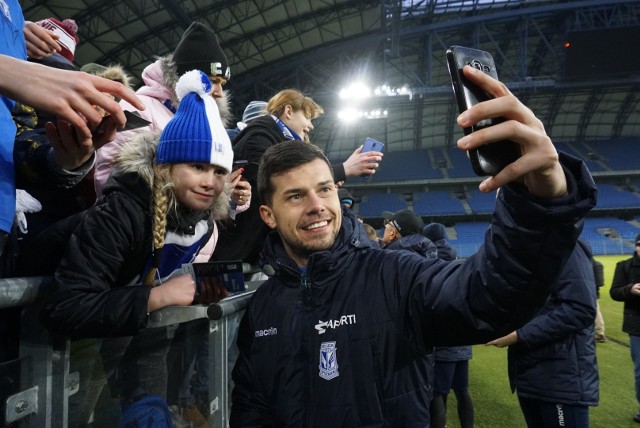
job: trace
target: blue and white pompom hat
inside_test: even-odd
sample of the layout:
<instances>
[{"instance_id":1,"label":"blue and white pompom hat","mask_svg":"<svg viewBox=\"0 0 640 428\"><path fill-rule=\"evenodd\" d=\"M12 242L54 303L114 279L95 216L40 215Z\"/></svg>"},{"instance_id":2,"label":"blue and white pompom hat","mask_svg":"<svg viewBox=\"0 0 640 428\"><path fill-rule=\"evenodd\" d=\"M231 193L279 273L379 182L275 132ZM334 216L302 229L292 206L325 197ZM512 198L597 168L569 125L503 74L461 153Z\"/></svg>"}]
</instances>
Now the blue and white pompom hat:
<instances>
[{"instance_id":1,"label":"blue and white pompom hat","mask_svg":"<svg viewBox=\"0 0 640 428\"><path fill-rule=\"evenodd\" d=\"M233 159L233 153L230 141L220 117L219 110L215 101L211 95L212 85L207 75L198 70L193 70L182 75L176 85L176 93L180 102L176 114L168 123L161 134L156 154L156 164L166 164L200 162L217 165L231 171Z\"/></svg>"}]
</instances>

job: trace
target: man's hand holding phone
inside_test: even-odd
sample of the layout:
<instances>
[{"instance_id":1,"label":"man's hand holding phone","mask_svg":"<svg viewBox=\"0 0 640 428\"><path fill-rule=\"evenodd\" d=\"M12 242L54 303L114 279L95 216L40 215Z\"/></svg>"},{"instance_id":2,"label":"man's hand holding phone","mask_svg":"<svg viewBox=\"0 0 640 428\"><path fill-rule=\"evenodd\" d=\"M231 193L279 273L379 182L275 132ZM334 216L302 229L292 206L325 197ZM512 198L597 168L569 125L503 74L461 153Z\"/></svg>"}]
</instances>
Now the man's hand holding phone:
<instances>
[{"instance_id":1,"label":"man's hand holding phone","mask_svg":"<svg viewBox=\"0 0 640 428\"><path fill-rule=\"evenodd\" d=\"M493 191L513 181L521 181L532 195L543 198L554 198L567 195L567 184L564 172L558 160L558 154L541 121L509 91L505 85L483 72L466 65L463 69L464 76L472 83L478 86L493 98L479 103L460 114L457 119L458 125L466 129L481 121L499 117L504 118L502 122L471 133L458 140L458 148L465 150L478 149L484 145L506 140L514 142L520 146L521 156L506 166L494 176L489 177L480 184L480 190L486 192Z\"/></svg>"}]
</instances>

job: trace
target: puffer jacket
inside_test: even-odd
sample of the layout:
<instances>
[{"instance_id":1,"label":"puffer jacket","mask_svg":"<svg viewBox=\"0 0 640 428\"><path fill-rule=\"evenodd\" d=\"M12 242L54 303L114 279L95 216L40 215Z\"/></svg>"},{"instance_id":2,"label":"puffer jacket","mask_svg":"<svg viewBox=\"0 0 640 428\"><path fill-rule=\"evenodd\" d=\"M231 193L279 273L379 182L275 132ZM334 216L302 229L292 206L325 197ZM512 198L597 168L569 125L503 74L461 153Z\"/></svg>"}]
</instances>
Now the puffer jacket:
<instances>
[{"instance_id":1,"label":"puffer jacket","mask_svg":"<svg viewBox=\"0 0 640 428\"><path fill-rule=\"evenodd\" d=\"M152 123L147 127L117 133L116 138L96 151L96 162L94 176L94 183L96 194L99 198L111 173L113 161L120 151L125 142L129 140L142 131L161 132L174 115L175 101L173 101L173 92L164 84L163 69L163 63L166 59L161 58L144 68L142 76L145 85L136 91L136 95L145 106L145 110L139 111L125 100L119 101L123 110L134 111Z\"/></svg>"},{"instance_id":2,"label":"puffer jacket","mask_svg":"<svg viewBox=\"0 0 640 428\"><path fill-rule=\"evenodd\" d=\"M264 255L275 274L255 292L242 319L238 337L239 356L233 371L234 387L230 427L321 427L328 426L363 427L424 427L429 425L428 398L429 388L423 358L433 347L481 343L506 334L524 324L543 304L574 246L581 229L581 219L595 204L595 186L584 166L563 156L571 194L550 203L532 201L520 185L505 186L500 194L484 246L473 256L458 264L430 259L405 251L388 251L372 248L352 214L343 215L341 230L331 249L311 254L305 270L299 269L287 254L278 235L271 232L265 245Z\"/></svg>"},{"instance_id":3,"label":"puffer jacket","mask_svg":"<svg viewBox=\"0 0 640 428\"><path fill-rule=\"evenodd\" d=\"M529 322L517 331L518 343L509 347L508 354L509 377L512 390L522 397L545 401L584 406L598 406L599 394L599 380L594 335L594 322L596 310L596 296L595 281L590 258L591 254L586 244L581 244L576 246L553 289L548 302L540 312Z\"/></svg>"},{"instance_id":4,"label":"puffer jacket","mask_svg":"<svg viewBox=\"0 0 640 428\"><path fill-rule=\"evenodd\" d=\"M97 204L70 221L63 222L60 227L68 229L62 231L54 226L37 238L44 253L55 257L53 251L63 249L61 260L55 271L53 285L43 313L45 323L51 330L73 338L129 336L138 334L145 328L148 320L147 305L151 287L141 284L152 258L152 214L150 205L152 174L151 157L153 153L149 146L155 140L151 134L145 140L147 145L127 144L119 156L128 160L125 164L120 164L108 182L103 196ZM164 253L158 269L160 277L165 277L185 263L192 262L201 246L210 239L213 229L210 212L181 214L179 218L168 217ZM180 257L170 255L166 248L172 243L179 243Z\"/></svg>"},{"instance_id":5,"label":"puffer jacket","mask_svg":"<svg viewBox=\"0 0 640 428\"><path fill-rule=\"evenodd\" d=\"M426 258L438 258L438 249L432 241L420 234L413 234L411 235L404 236L384 246L383 249L390 250L405 250L414 252Z\"/></svg>"},{"instance_id":6,"label":"puffer jacket","mask_svg":"<svg viewBox=\"0 0 640 428\"><path fill-rule=\"evenodd\" d=\"M622 330L631 335L640 336L640 297L631 294L631 288L633 284L640 283L640 257L636 252L632 257L617 263L610 291L610 295L613 300L624 302L624 310Z\"/></svg>"}]
</instances>

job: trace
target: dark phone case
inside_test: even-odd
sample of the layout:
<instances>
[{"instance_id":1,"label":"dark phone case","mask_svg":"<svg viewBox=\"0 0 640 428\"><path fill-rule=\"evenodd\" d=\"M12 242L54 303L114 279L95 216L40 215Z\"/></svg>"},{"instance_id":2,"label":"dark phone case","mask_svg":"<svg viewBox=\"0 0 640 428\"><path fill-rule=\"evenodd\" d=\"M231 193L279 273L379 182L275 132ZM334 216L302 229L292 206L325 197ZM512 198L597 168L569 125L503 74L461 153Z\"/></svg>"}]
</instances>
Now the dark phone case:
<instances>
[{"instance_id":1,"label":"dark phone case","mask_svg":"<svg viewBox=\"0 0 640 428\"><path fill-rule=\"evenodd\" d=\"M119 132L130 130L150 125L151 122L143 118L137 113L130 111L125 110L124 113L127 120L125 125L123 129L116 130Z\"/></svg>"},{"instance_id":2,"label":"dark phone case","mask_svg":"<svg viewBox=\"0 0 640 428\"><path fill-rule=\"evenodd\" d=\"M462 71L464 65L469 65L482 71L497 80L498 76L493 58L488 52L480 50L458 46L452 46L446 51L447 63L454 92L460 113L480 102L490 100L491 96L465 78ZM511 141L506 140L489 144L477 149L470 150L469 155L474 174L481 176L494 176L507 165L515 161L521 155L519 145ZM476 124L464 129L465 135L469 134L483 128L503 122L501 118L480 121Z\"/></svg>"}]
</instances>

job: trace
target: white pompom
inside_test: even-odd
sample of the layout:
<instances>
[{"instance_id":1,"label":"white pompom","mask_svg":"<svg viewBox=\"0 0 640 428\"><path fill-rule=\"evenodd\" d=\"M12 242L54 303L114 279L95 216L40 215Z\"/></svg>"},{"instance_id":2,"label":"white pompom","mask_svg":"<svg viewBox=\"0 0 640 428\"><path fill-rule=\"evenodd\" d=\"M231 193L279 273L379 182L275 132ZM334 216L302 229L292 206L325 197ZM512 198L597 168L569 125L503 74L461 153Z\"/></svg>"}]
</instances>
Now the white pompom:
<instances>
[{"instance_id":1,"label":"white pompom","mask_svg":"<svg viewBox=\"0 0 640 428\"><path fill-rule=\"evenodd\" d=\"M188 94L193 92L203 96L209 94L212 89L212 85L208 77L202 72L198 70L193 70L183 74L176 85L176 94L179 100L181 100Z\"/></svg>"}]
</instances>

